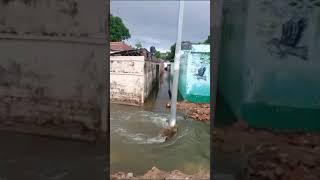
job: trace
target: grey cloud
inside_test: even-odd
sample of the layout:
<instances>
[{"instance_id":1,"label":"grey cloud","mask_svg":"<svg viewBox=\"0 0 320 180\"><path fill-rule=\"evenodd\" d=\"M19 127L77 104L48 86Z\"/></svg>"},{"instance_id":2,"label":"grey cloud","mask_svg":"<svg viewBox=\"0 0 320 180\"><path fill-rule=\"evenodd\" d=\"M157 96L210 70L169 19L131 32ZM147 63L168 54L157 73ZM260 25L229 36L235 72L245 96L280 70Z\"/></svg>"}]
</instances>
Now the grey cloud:
<instances>
[{"instance_id":1,"label":"grey cloud","mask_svg":"<svg viewBox=\"0 0 320 180\"><path fill-rule=\"evenodd\" d=\"M144 47L149 48L152 44L159 50L169 50L170 46L175 42L176 38L178 18L178 9L179 1L111 1L111 13L122 18L125 24L130 29L131 37L127 42L133 46L136 42L140 41ZM210 20L210 1L185 1L183 35L182 39L197 42L205 40L209 34Z\"/></svg>"}]
</instances>

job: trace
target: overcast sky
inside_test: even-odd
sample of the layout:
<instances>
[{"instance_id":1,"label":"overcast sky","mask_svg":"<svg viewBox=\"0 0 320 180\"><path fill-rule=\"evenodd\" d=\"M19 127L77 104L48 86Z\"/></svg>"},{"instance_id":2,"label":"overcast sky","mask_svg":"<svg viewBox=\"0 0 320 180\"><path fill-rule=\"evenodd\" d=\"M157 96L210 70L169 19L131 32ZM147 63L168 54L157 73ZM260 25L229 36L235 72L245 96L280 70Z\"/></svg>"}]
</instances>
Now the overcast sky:
<instances>
[{"instance_id":1,"label":"overcast sky","mask_svg":"<svg viewBox=\"0 0 320 180\"><path fill-rule=\"evenodd\" d=\"M126 42L133 46L138 42L141 42L142 46L148 49L153 45L158 50L162 52L169 50L171 45L176 41L178 17L179 1L123 1L111 0L111 12L113 15L121 17L124 23L129 30L132 37ZM204 41L210 33L210 1L185 1L184 16L182 38L182 40L187 40L194 42Z\"/></svg>"}]
</instances>

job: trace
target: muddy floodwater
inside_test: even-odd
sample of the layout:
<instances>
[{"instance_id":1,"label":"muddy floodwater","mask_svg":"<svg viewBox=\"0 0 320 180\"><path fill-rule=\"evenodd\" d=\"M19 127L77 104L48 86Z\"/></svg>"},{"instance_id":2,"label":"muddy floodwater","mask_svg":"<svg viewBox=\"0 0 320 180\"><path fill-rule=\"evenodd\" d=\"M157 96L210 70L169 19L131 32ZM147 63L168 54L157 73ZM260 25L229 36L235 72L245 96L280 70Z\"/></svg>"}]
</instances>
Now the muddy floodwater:
<instances>
[{"instance_id":1,"label":"muddy floodwater","mask_svg":"<svg viewBox=\"0 0 320 180\"><path fill-rule=\"evenodd\" d=\"M143 107L139 107L111 104L110 121L111 138L110 143L111 173L122 171L127 172L132 172L138 175L144 174L154 166L160 169L168 171L175 170L180 170L186 173L192 174L196 173L200 170L209 170L210 166L210 127L207 123L200 122L185 118L183 114L178 114L177 119L178 133L169 140L165 142L160 135L160 130L167 126L167 121L170 115L170 109L165 109L165 104L169 101L168 88L168 74L165 73L148 100Z\"/></svg>"}]
</instances>

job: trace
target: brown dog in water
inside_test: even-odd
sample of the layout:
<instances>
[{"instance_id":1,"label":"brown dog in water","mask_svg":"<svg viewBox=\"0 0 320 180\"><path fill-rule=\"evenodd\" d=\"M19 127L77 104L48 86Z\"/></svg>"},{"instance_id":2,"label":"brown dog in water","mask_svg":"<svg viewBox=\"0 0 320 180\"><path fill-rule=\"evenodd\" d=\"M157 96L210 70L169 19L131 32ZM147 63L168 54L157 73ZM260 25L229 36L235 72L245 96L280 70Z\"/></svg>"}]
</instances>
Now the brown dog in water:
<instances>
[{"instance_id":1,"label":"brown dog in water","mask_svg":"<svg viewBox=\"0 0 320 180\"><path fill-rule=\"evenodd\" d=\"M163 128L160 133L161 133L162 137L165 137L165 141L166 141L171 138L175 135L178 129L177 127L171 127L167 128Z\"/></svg>"}]
</instances>

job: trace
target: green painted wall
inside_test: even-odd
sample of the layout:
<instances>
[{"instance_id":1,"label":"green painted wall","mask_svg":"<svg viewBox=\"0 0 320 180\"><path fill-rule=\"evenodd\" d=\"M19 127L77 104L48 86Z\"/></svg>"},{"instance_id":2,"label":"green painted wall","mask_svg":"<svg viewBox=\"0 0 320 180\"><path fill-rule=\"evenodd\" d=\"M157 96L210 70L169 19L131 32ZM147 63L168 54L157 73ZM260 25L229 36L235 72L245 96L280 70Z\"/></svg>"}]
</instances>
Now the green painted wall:
<instances>
[{"instance_id":1,"label":"green painted wall","mask_svg":"<svg viewBox=\"0 0 320 180\"><path fill-rule=\"evenodd\" d=\"M311 2L304 1L300 3L301 8L290 6L290 0L278 1L252 0L233 0L224 6L223 35L221 45L221 54L219 64L219 90L225 100L230 106L234 114L240 119L244 119L251 125L256 127L295 130L320 130L320 88L319 71L320 63L319 59L320 39L315 35L320 33L320 23L319 8ZM299 24L299 28L286 35L295 40L285 39L281 42L281 37L285 37L281 28L286 27L291 28L297 24ZM243 6L234 6L243 3ZM299 30L303 33L298 34Z\"/></svg>"},{"instance_id":2,"label":"green painted wall","mask_svg":"<svg viewBox=\"0 0 320 180\"><path fill-rule=\"evenodd\" d=\"M179 83L179 91L183 98L188 101L198 103L210 103L210 45L192 45L192 50L182 50L183 54L181 58L180 68ZM205 71L202 74L201 71Z\"/></svg>"}]
</instances>

